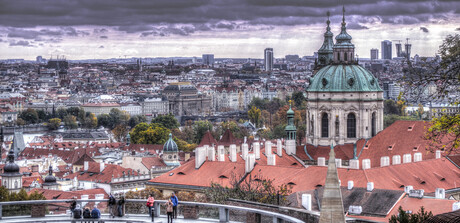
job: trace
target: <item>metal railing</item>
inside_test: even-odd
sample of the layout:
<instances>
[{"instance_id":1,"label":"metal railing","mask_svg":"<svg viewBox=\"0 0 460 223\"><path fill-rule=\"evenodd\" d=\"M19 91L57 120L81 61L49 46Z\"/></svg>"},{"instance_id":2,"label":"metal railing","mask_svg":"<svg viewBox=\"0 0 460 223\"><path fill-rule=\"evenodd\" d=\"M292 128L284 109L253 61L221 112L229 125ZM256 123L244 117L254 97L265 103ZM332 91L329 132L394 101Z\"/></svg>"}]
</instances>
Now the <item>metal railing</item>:
<instances>
[{"instance_id":1,"label":"metal railing","mask_svg":"<svg viewBox=\"0 0 460 223\"><path fill-rule=\"evenodd\" d=\"M266 216L272 218L274 223L282 222L303 223L303 221L293 217L279 213L273 212L252 208L219 204L180 201L179 204L181 206L204 207L205 208L214 208L218 209L218 216L220 222L230 222L230 210L235 211L242 211L242 212L259 214L262 216ZM75 201L70 199L64 200L38 200L18 201L0 202L0 221L3 215L2 212L3 206L14 205L43 205L57 203L69 203ZM159 218L161 210L161 204L165 204L167 200L155 200L154 207L154 216ZM77 204L87 203L92 202L108 202L108 199L80 199L76 200ZM125 202L128 203L142 203L144 204L148 201L145 199L126 199ZM148 216L146 213L146 218Z\"/></svg>"}]
</instances>

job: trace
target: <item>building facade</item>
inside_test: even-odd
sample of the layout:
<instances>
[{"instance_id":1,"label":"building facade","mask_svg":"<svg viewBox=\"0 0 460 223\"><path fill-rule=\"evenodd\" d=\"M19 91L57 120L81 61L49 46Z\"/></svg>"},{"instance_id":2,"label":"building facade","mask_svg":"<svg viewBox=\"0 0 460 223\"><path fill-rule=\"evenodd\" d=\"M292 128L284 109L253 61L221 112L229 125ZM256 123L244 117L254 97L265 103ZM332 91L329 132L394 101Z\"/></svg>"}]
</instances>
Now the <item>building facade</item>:
<instances>
[{"instance_id":1,"label":"building facade","mask_svg":"<svg viewBox=\"0 0 460 223\"><path fill-rule=\"evenodd\" d=\"M382 59L392 59L392 42L388 40L386 40L381 42L381 49Z\"/></svg>"},{"instance_id":2,"label":"building facade","mask_svg":"<svg viewBox=\"0 0 460 223\"><path fill-rule=\"evenodd\" d=\"M200 93L195 87L189 84L179 83L171 84L163 90L163 94L169 102L169 106L168 110L175 116L181 116L200 115L209 113L211 110L211 98L205 95Z\"/></svg>"},{"instance_id":3,"label":"building facade","mask_svg":"<svg viewBox=\"0 0 460 223\"><path fill-rule=\"evenodd\" d=\"M273 48L266 48L264 51L264 65L265 71L269 71L273 70L274 57L273 52Z\"/></svg>"}]
</instances>

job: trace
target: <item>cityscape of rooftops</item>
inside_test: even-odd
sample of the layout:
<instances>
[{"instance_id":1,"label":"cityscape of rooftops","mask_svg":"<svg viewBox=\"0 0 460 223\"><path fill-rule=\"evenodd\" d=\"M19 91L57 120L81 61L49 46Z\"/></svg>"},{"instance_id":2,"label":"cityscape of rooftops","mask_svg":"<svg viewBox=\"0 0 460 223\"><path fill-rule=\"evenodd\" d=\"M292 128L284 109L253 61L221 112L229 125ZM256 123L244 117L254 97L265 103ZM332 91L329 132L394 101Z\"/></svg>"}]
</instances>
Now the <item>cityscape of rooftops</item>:
<instances>
[{"instance_id":1,"label":"cityscape of rooftops","mask_svg":"<svg viewBox=\"0 0 460 223\"><path fill-rule=\"evenodd\" d=\"M459 222L460 214L460 2L453 0L343 0L339 1L291 0L154 0L96 0L17 0L0 2L0 222L294 222L320 223L333 222Z\"/></svg>"}]
</instances>

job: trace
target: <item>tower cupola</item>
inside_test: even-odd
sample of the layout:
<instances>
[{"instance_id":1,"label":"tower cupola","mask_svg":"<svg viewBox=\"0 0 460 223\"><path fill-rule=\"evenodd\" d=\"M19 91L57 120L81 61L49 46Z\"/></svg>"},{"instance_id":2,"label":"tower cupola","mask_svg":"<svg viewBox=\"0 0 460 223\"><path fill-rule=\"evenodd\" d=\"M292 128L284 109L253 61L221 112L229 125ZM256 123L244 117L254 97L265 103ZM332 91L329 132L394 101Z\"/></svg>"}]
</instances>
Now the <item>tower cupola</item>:
<instances>
[{"instance_id":1,"label":"tower cupola","mask_svg":"<svg viewBox=\"0 0 460 223\"><path fill-rule=\"evenodd\" d=\"M336 43L333 47L333 59L334 63L345 64L353 64L355 63L354 54L354 46L351 42L352 37L348 34L346 30L345 13L345 9L343 6L343 16L341 26L341 33L335 37L336 39Z\"/></svg>"}]
</instances>

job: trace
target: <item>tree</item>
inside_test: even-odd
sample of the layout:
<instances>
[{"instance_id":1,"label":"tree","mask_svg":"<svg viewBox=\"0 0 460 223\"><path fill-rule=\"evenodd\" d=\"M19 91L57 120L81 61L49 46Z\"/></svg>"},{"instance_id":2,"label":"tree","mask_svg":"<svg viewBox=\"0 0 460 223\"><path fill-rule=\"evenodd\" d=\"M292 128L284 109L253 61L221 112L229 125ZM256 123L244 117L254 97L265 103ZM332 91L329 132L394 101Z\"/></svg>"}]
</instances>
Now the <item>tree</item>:
<instances>
[{"instance_id":1,"label":"tree","mask_svg":"<svg viewBox=\"0 0 460 223\"><path fill-rule=\"evenodd\" d=\"M44 122L48 119L48 115L47 114L44 110L40 109L41 110L36 110L38 116L39 122Z\"/></svg>"},{"instance_id":2,"label":"tree","mask_svg":"<svg viewBox=\"0 0 460 223\"><path fill-rule=\"evenodd\" d=\"M60 120L64 119L64 117L68 115L67 110L63 108L58 108L58 110L56 112L56 117L62 119Z\"/></svg>"},{"instance_id":3,"label":"tree","mask_svg":"<svg viewBox=\"0 0 460 223\"><path fill-rule=\"evenodd\" d=\"M206 120L202 120L198 121L195 121L192 127L194 135L194 143L200 143L201 140L203 136L207 131L211 131L213 130L213 126L212 123Z\"/></svg>"},{"instance_id":4,"label":"tree","mask_svg":"<svg viewBox=\"0 0 460 223\"><path fill-rule=\"evenodd\" d=\"M434 118L431 123L431 125L425 135L426 139L430 140L429 147L428 149L432 151L439 149L443 151L446 151L447 155L454 151L458 150L460 143L460 113L455 115L449 116L445 115L438 118Z\"/></svg>"},{"instance_id":5,"label":"tree","mask_svg":"<svg viewBox=\"0 0 460 223\"><path fill-rule=\"evenodd\" d=\"M124 142L125 140L125 138L129 131L128 130L126 126L122 125L117 125L112 131L117 142Z\"/></svg>"},{"instance_id":6,"label":"tree","mask_svg":"<svg viewBox=\"0 0 460 223\"><path fill-rule=\"evenodd\" d=\"M21 118L17 118L16 123L18 126L22 126L26 124L26 122Z\"/></svg>"},{"instance_id":7,"label":"tree","mask_svg":"<svg viewBox=\"0 0 460 223\"><path fill-rule=\"evenodd\" d=\"M403 210L401 206L398 209L398 214L390 216L389 223L419 223L423 222L429 218L433 216L432 212L426 212L423 206L420 209L417 213L409 213Z\"/></svg>"},{"instance_id":8,"label":"tree","mask_svg":"<svg viewBox=\"0 0 460 223\"><path fill-rule=\"evenodd\" d=\"M180 126L177 120L173 114L171 113L170 113L166 115L160 115L152 120L152 123L156 123L160 124L169 129L174 129L179 127Z\"/></svg>"},{"instance_id":9,"label":"tree","mask_svg":"<svg viewBox=\"0 0 460 223\"><path fill-rule=\"evenodd\" d=\"M98 120L94 113L88 113L88 114L84 119L84 124L86 128L96 128L98 124Z\"/></svg>"},{"instance_id":10,"label":"tree","mask_svg":"<svg viewBox=\"0 0 460 223\"><path fill-rule=\"evenodd\" d=\"M78 127L77 120L76 122L76 117L72 115L66 115L63 120L64 124L67 128L74 129Z\"/></svg>"},{"instance_id":11,"label":"tree","mask_svg":"<svg viewBox=\"0 0 460 223\"><path fill-rule=\"evenodd\" d=\"M147 120L145 116L143 115L134 115L136 116L132 116L128 121L128 125L132 128L133 128L140 123L145 122L147 122Z\"/></svg>"},{"instance_id":12,"label":"tree","mask_svg":"<svg viewBox=\"0 0 460 223\"><path fill-rule=\"evenodd\" d=\"M302 105L306 100L305 96L304 96L303 92L298 91L294 91L296 92L293 92L291 98L292 96L292 99L295 103L295 107L300 108Z\"/></svg>"},{"instance_id":13,"label":"tree","mask_svg":"<svg viewBox=\"0 0 460 223\"><path fill-rule=\"evenodd\" d=\"M51 130L57 130L61 124L61 119L57 118L51 118L53 119L49 119L48 124L48 128Z\"/></svg>"},{"instance_id":14,"label":"tree","mask_svg":"<svg viewBox=\"0 0 460 223\"><path fill-rule=\"evenodd\" d=\"M110 122L108 127L112 129L121 124L122 125L127 125L128 121L130 117L128 113L126 111L122 111L116 108L112 108L109 114L110 118Z\"/></svg>"},{"instance_id":15,"label":"tree","mask_svg":"<svg viewBox=\"0 0 460 223\"><path fill-rule=\"evenodd\" d=\"M21 118L28 124L34 124L39 122L39 119L37 111L31 108L29 108L25 111L24 111L20 114L20 118Z\"/></svg>"},{"instance_id":16,"label":"tree","mask_svg":"<svg viewBox=\"0 0 460 223\"><path fill-rule=\"evenodd\" d=\"M399 120L408 120L413 121L418 120L414 117L410 116L401 116L393 114L389 115L384 115L384 128L386 128L393 124L395 122Z\"/></svg>"},{"instance_id":17,"label":"tree","mask_svg":"<svg viewBox=\"0 0 460 223\"><path fill-rule=\"evenodd\" d=\"M164 144L169 137L170 130L157 123L151 123L150 125L146 123L140 123L130 132L131 140L133 144Z\"/></svg>"},{"instance_id":18,"label":"tree","mask_svg":"<svg viewBox=\"0 0 460 223\"><path fill-rule=\"evenodd\" d=\"M252 107L248 112L249 119L250 119L253 124L257 127L259 126L261 114L261 110L258 108L254 106L252 106Z\"/></svg>"},{"instance_id":19,"label":"tree","mask_svg":"<svg viewBox=\"0 0 460 223\"><path fill-rule=\"evenodd\" d=\"M107 114L102 114L98 116L97 115L98 126L101 126L109 128L111 124L110 121L111 123L110 116Z\"/></svg>"},{"instance_id":20,"label":"tree","mask_svg":"<svg viewBox=\"0 0 460 223\"><path fill-rule=\"evenodd\" d=\"M391 114L400 115L400 111L395 101L390 99L384 101L384 114Z\"/></svg>"}]
</instances>

